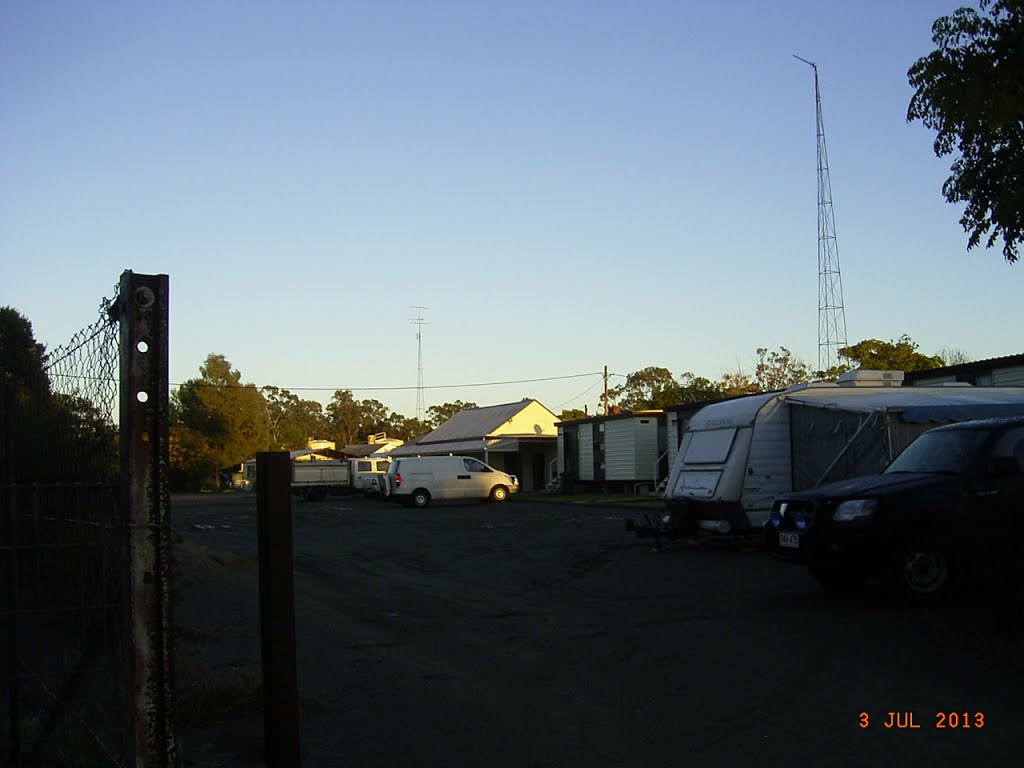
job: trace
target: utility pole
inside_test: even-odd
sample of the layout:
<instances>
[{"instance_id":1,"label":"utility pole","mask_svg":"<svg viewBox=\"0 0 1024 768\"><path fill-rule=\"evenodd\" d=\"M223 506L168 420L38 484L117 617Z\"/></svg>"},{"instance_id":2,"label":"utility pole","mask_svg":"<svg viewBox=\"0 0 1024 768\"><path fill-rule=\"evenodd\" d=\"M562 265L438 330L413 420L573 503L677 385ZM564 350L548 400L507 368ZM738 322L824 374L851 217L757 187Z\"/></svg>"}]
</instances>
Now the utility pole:
<instances>
[{"instance_id":1,"label":"utility pole","mask_svg":"<svg viewBox=\"0 0 1024 768\"><path fill-rule=\"evenodd\" d=\"M604 373L603 377L604 381L604 414L606 417L609 413L608 390L608 368L606 364L604 367Z\"/></svg>"},{"instance_id":2,"label":"utility pole","mask_svg":"<svg viewBox=\"0 0 1024 768\"><path fill-rule=\"evenodd\" d=\"M847 338L842 286L833 208L817 64L795 55L796 59L810 66L814 70L816 107L817 135L818 217L818 269L819 273L818 326L818 370L825 371L838 363L839 350L847 346Z\"/></svg>"}]
</instances>

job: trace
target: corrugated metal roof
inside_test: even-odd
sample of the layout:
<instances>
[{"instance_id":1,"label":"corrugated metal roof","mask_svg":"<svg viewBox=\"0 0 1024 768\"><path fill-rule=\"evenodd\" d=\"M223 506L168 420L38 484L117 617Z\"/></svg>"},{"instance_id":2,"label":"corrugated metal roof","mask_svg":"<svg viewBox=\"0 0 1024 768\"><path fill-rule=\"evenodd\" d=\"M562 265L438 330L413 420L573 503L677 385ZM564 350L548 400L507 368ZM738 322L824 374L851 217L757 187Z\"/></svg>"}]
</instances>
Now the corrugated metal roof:
<instances>
[{"instance_id":1,"label":"corrugated metal roof","mask_svg":"<svg viewBox=\"0 0 1024 768\"><path fill-rule=\"evenodd\" d=\"M534 401L525 400L514 403L466 409L456 414L446 422L418 441L421 445L431 443L471 438L481 438L490 434L503 424L512 419Z\"/></svg>"},{"instance_id":2,"label":"corrugated metal roof","mask_svg":"<svg viewBox=\"0 0 1024 768\"><path fill-rule=\"evenodd\" d=\"M482 453L488 444L497 441L489 441L482 438L425 443L408 443L393 450L389 455L393 457L424 455L440 455L474 453Z\"/></svg>"},{"instance_id":3,"label":"corrugated metal roof","mask_svg":"<svg viewBox=\"0 0 1024 768\"><path fill-rule=\"evenodd\" d=\"M921 380L926 380L939 376L949 375L956 376L990 372L1002 368L1024 365L1024 354L1014 354L1005 356L931 369L924 369L908 372L905 376L905 383L912 384Z\"/></svg>"}]
</instances>

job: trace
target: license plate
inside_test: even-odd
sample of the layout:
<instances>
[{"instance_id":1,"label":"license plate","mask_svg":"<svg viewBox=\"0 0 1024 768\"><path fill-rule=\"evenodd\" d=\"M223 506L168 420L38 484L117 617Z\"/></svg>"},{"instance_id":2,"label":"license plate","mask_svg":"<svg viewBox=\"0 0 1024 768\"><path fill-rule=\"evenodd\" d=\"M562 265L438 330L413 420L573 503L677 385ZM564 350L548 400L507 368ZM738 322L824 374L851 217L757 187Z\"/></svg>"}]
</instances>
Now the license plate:
<instances>
[{"instance_id":1,"label":"license plate","mask_svg":"<svg viewBox=\"0 0 1024 768\"><path fill-rule=\"evenodd\" d=\"M779 543L780 547L791 548L800 548L800 535L796 533L779 532Z\"/></svg>"}]
</instances>

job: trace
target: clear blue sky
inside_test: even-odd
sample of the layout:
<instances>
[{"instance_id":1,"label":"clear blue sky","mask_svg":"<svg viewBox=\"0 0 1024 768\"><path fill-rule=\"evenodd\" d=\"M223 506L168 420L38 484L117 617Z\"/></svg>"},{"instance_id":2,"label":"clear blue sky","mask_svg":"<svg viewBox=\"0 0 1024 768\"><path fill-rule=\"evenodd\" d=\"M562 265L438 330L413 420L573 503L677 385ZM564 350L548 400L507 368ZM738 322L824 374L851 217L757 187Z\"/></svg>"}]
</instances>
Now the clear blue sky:
<instances>
[{"instance_id":1,"label":"clear blue sky","mask_svg":"<svg viewBox=\"0 0 1024 768\"><path fill-rule=\"evenodd\" d=\"M1017 327L1023 266L1007 266L998 250L967 252L958 211L940 197L950 160L935 158L929 130L906 122L908 67L931 49L931 23L964 3L954 0L725 2L560 0L505 2L16 2L0 0L0 304L14 306L32 321L37 339L53 350L90 322L124 270L171 275L171 382L193 378L209 352L223 354L249 383L280 386L325 403L339 387L415 416L417 353L413 306L424 306L423 366L427 405L460 399L488 405L533 396L554 410L598 402L599 376L462 390L435 386L636 371L652 364L713 379L740 367L752 372L756 348L785 346L813 366L817 361L817 201L813 72L792 54L818 62L849 340L911 336L928 355L950 346L978 359L1023 352Z\"/></svg>"}]
</instances>

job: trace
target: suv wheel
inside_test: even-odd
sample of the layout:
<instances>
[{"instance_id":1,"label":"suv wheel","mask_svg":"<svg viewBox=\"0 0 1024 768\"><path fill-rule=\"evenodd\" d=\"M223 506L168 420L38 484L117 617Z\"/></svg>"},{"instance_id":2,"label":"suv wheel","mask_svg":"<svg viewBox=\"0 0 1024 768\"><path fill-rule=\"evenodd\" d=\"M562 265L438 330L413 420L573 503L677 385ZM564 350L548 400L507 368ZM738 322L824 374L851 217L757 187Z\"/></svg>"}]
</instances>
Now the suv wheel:
<instances>
[{"instance_id":1,"label":"suv wheel","mask_svg":"<svg viewBox=\"0 0 1024 768\"><path fill-rule=\"evenodd\" d=\"M944 547L929 539L924 538L912 540L901 549L893 565L893 585L899 593L907 597L920 600L934 599L946 593L949 588L951 569L949 557Z\"/></svg>"}]
</instances>

